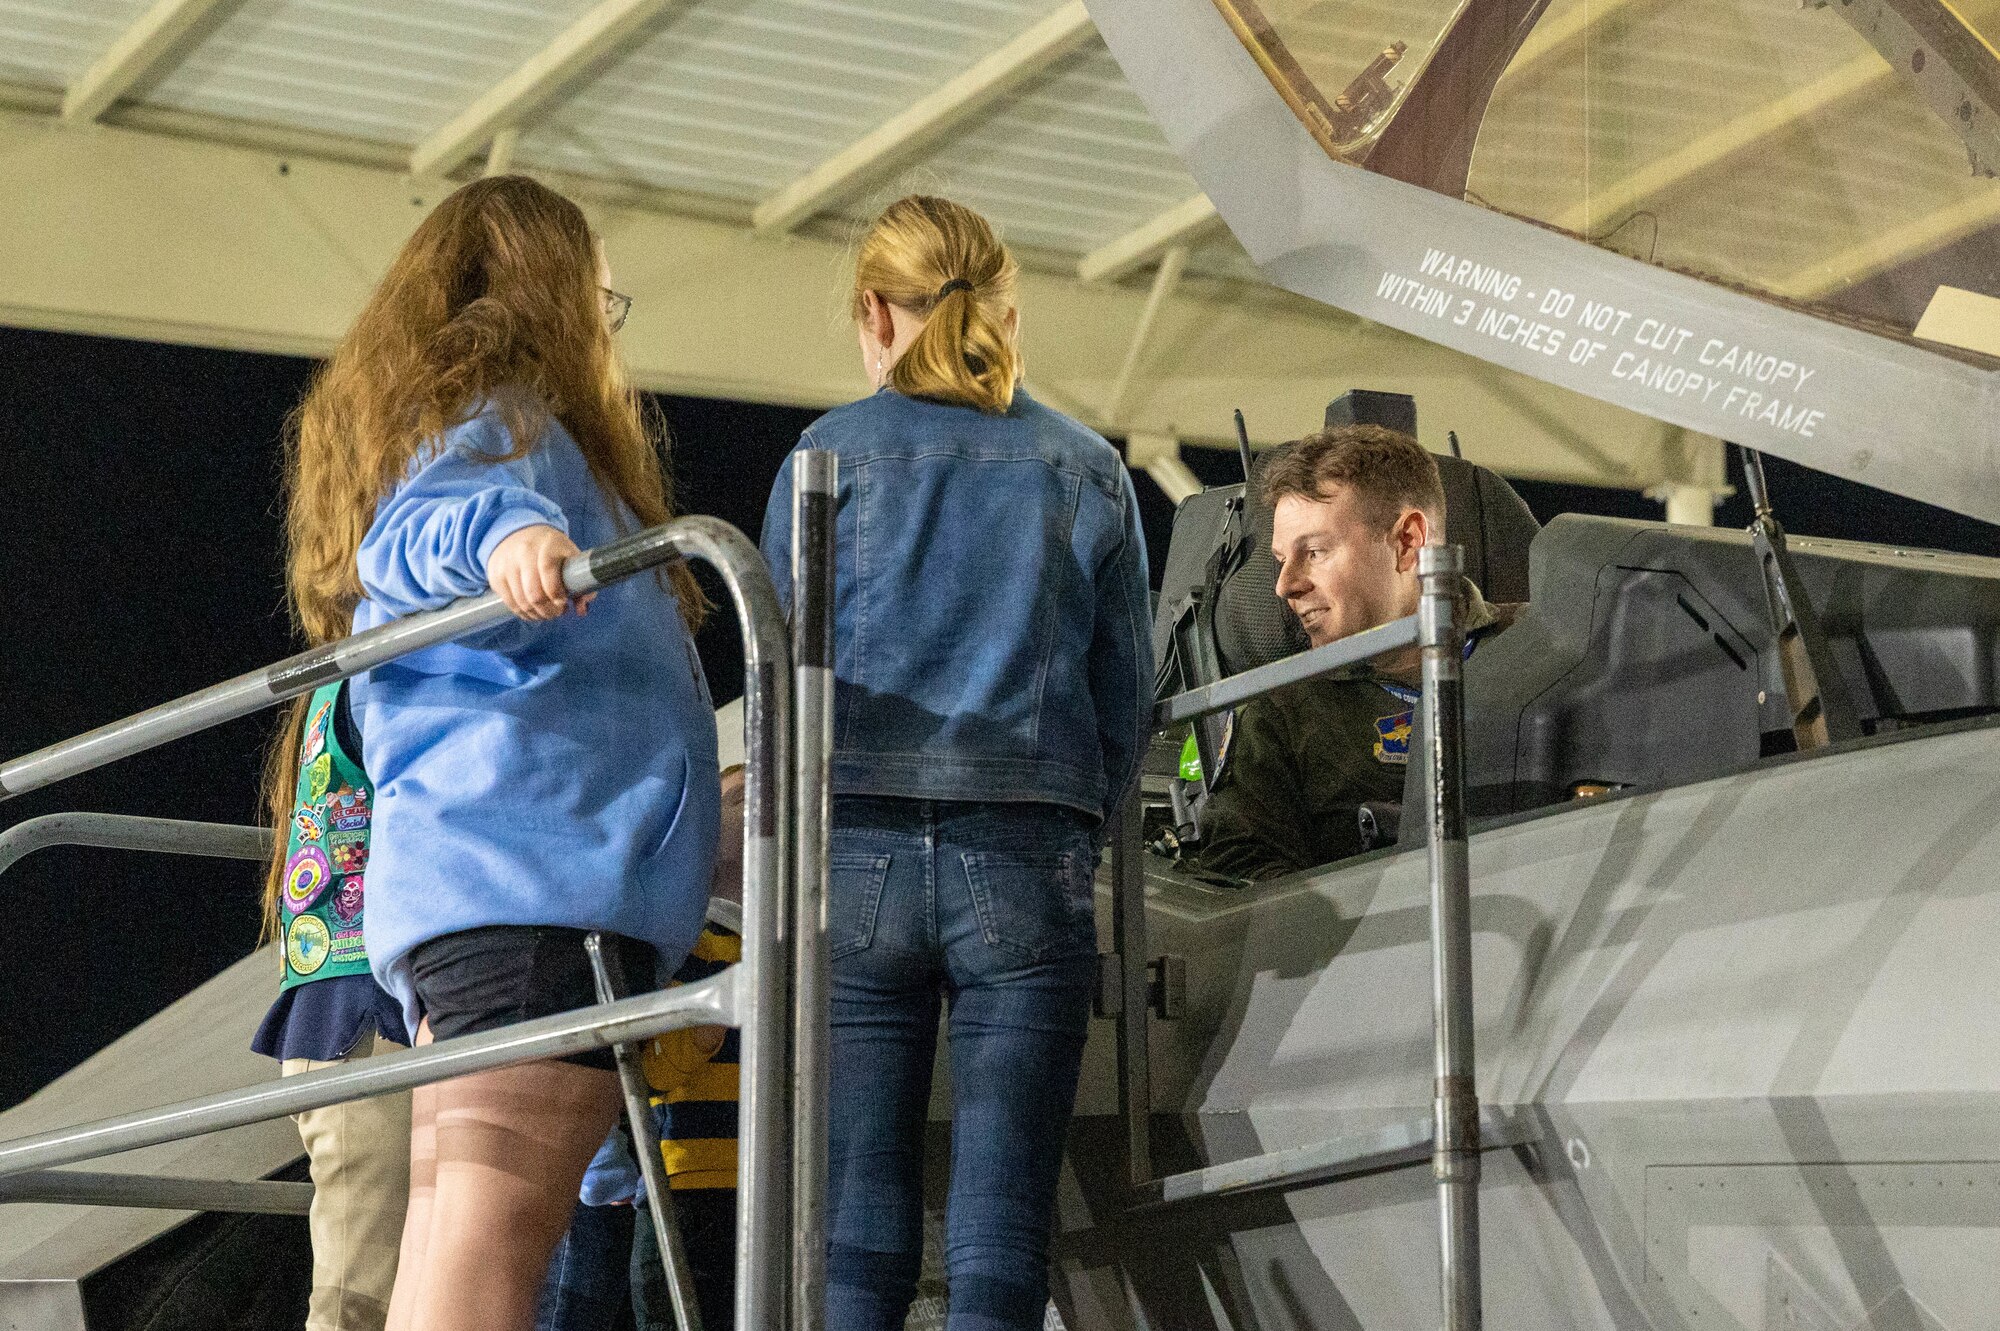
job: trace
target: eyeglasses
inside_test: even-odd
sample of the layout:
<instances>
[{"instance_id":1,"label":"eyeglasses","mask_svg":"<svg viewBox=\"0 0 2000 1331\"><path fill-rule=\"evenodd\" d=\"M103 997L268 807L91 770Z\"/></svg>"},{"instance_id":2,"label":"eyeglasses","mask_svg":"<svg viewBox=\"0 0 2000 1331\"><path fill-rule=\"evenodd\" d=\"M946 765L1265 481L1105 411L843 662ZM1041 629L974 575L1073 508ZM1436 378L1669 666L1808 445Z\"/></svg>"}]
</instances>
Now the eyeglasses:
<instances>
[{"instance_id":1,"label":"eyeglasses","mask_svg":"<svg viewBox=\"0 0 2000 1331\"><path fill-rule=\"evenodd\" d=\"M609 331L613 333L620 331L627 321L633 302L633 297L605 288L600 288L602 299L602 307Z\"/></svg>"}]
</instances>

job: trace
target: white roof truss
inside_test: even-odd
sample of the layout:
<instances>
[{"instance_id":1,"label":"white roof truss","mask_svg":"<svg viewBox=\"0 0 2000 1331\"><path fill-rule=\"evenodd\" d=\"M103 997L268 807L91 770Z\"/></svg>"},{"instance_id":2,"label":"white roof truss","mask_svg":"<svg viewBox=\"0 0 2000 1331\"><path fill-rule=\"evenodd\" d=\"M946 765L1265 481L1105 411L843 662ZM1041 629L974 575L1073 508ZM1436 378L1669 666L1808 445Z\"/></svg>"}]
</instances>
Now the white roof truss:
<instances>
[{"instance_id":1,"label":"white roof truss","mask_svg":"<svg viewBox=\"0 0 2000 1331\"><path fill-rule=\"evenodd\" d=\"M1199 193L1084 256L1078 265L1078 277L1085 282L1114 281L1152 263L1171 252L1195 243L1220 227L1219 215L1208 197Z\"/></svg>"},{"instance_id":2,"label":"white roof truss","mask_svg":"<svg viewBox=\"0 0 2000 1331\"><path fill-rule=\"evenodd\" d=\"M495 134L488 150L482 174L487 177L506 175L511 171L521 132L515 125L500 130Z\"/></svg>"},{"instance_id":3,"label":"white roof truss","mask_svg":"<svg viewBox=\"0 0 2000 1331\"><path fill-rule=\"evenodd\" d=\"M60 115L71 123L93 122L141 82L162 72L181 50L184 39L204 20L241 0L156 0L65 92Z\"/></svg>"},{"instance_id":4,"label":"white roof truss","mask_svg":"<svg viewBox=\"0 0 2000 1331\"><path fill-rule=\"evenodd\" d=\"M1113 386L1105 412L1105 418L1115 426L1126 426L1136 377L1146 352L1162 308L1171 297L1181 278L1189 255L1188 246L1182 245L1167 252L1157 271L1147 301L1135 326L1131 344Z\"/></svg>"},{"instance_id":5,"label":"white roof truss","mask_svg":"<svg viewBox=\"0 0 2000 1331\"><path fill-rule=\"evenodd\" d=\"M641 28L661 13L673 0L602 0L558 36L413 149L410 166L412 176L425 177L446 175L489 143L501 130L518 127L540 110L595 63L621 48Z\"/></svg>"},{"instance_id":6,"label":"white roof truss","mask_svg":"<svg viewBox=\"0 0 2000 1331\"><path fill-rule=\"evenodd\" d=\"M753 226L762 233L787 232L852 195L857 189L927 153L944 136L1050 69L1094 37L1096 31L1082 0L1069 0L1020 35L768 197L753 212Z\"/></svg>"}]
</instances>

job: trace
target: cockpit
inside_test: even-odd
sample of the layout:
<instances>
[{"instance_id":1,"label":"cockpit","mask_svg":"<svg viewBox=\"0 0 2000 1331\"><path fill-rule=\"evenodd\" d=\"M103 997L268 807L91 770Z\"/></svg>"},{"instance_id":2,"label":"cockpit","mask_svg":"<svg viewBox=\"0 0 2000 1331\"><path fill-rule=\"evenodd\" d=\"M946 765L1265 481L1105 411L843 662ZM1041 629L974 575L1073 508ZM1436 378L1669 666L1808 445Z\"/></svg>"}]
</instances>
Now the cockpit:
<instances>
[{"instance_id":1,"label":"cockpit","mask_svg":"<svg viewBox=\"0 0 2000 1331\"><path fill-rule=\"evenodd\" d=\"M1166 133L1264 273L1289 289L1501 366L1652 417L1719 459L1726 442L1991 521L2000 517L1991 395L2000 358L2000 4L1884 3L1798 7L1739 0L1667 5L1648 0L1356 3L1351 0L1178 0L1156 19L1215 34L1176 45L1177 79L1201 83L1200 105L1176 108L1146 74L1145 40L1123 32L1128 7L1108 6L1099 21ZM1791 536L1768 505L1752 531L1604 518L1563 514L1541 529L1501 476L1443 457L1448 532L1488 599L1528 602L1519 621L1465 663L1469 808L1474 817L1520 816L1939 727L1984 724L2000 707L1994 676L2000 560ZM1288 657L1305 643L1271 589L1268 528L1247 458L1246 484L1194 495L1179 510L1155 627L1162 695ZM1159 743L1149 795L1161 850L1197 839L1205 789L1227 767L1231 717L1218 713ZM1351 392L1328 415L1412 427L1423 396ZM1424 834L1393 807L1360 810L1366 845L1407 844Z\"/></svg>"},{"instance_id":2,"label":"cockpit","mask_svg":"<svg viewBox=\"0 0 2000 1331\"><path fill-rule=\"evenodd\" d=\"M1468 577L1491 601L1525 603L1509 628L1464 662L1469 814L1478 819L1552 811L1574 802L1722 777L1784 754L1857 744L2000 715L2000 559L1792 536L1755 527L1750 532L1564 513L1543 527L1503 477L1457 457L1436 458L1448 498L1444 539L1464 548ZM1161 699L1299 656L1307 640L1274 588L1270 510L1258 500L1258 478L1283 450L1246 455L1248 483L1207 489L1180 505L1153 630ZM1221 711L1161 734L1148 779L1150 844L1213 883L1229 881L1200 864L1205 801L1229 763L1234 714ZM1352 809L1364 851L1421 841L1421 817L1406 823L1403 809L1422 810L1413 781L1402 801L1363 802ZM1415 436L1417 403L1406 395L1354 390L1328 406L1328 424L1370 420ZM1818 685L1806 718L1799 664Z\"/></svg>"}]
</instances>

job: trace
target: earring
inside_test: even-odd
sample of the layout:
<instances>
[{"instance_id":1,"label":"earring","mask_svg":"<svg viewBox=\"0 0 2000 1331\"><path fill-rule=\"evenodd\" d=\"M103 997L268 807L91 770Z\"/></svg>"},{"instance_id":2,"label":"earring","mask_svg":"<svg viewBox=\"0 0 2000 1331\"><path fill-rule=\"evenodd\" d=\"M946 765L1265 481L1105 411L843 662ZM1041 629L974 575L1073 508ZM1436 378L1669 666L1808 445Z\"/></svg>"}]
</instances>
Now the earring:
<instances>
[{"instance_id":1,"label":"earring","mask_svg":"<svg viewBox=\"0 0 2000 1331\"><path fill-rule=\"evenodd\" d=\"M883 360L883 352L878 350L874 368L874 377L876 386L880 387L885 379Z\"/></svg>"}]
</instances>

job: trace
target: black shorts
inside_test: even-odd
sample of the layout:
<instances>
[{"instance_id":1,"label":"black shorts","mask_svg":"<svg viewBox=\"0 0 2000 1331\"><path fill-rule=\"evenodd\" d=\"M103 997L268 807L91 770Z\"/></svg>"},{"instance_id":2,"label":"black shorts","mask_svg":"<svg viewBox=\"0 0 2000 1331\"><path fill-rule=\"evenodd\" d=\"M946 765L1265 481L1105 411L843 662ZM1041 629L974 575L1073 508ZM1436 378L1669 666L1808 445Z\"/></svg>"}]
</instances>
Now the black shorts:
<instances>
[{"instance_id":1,"label":"black shorts","mask_svg":"<svg viewBox=\"0 0 2000 1331\"><path fill-rule=\"evenodd\" d=\"M583 943L588 931L571 927L496 925L456 932L421 943L409 954L412 977L420 1007L435 1040L503 1028L520 1022L597 1004L593 972ZM610 935L609 960L622 964L624 993L650 992L655 986L656 948L623 935ZM602 1048L565 1056L560 1060L607 1070L616 1068L612 1049Z\"/></svg>"}]
</instances>

